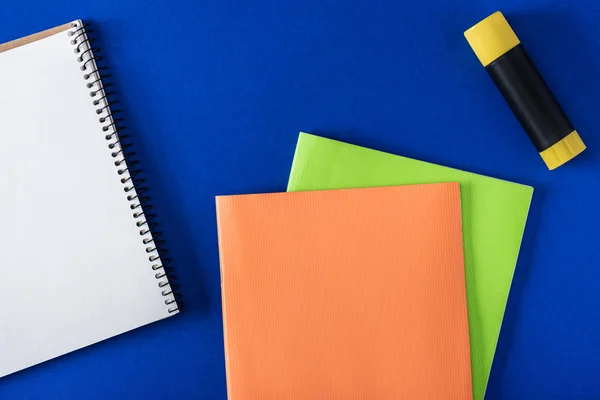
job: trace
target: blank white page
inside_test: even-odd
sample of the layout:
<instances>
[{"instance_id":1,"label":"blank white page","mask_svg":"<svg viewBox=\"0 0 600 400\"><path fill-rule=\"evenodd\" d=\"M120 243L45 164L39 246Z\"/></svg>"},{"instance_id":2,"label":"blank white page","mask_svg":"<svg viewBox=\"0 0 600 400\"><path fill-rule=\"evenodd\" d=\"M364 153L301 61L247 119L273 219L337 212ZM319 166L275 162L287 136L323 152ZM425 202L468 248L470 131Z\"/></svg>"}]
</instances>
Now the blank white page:
<instances>
[{"instance_id":1,"label":"blank white page","mask_svg":"<svg viewBox=\"0 0 600 400\"><path fill-rule=\"evenodd\" d=\"M99 117L107 116L106 111L98 115L88 88L69 32L77 28L67 30L16 48L0 52L0 274L2 285L0 292L0 377L169 316L176 312L176 304L164 303L173 300L166 278L151 268L161 260L151 261L149 257L157 254L152 245L141 242L151 234L141 236L136 222L144 220L144 215L134 218L127 196L136 192L126 193L110 150ZM160 282L168 286L159 287Z\"/></svg>"}]
</instances>

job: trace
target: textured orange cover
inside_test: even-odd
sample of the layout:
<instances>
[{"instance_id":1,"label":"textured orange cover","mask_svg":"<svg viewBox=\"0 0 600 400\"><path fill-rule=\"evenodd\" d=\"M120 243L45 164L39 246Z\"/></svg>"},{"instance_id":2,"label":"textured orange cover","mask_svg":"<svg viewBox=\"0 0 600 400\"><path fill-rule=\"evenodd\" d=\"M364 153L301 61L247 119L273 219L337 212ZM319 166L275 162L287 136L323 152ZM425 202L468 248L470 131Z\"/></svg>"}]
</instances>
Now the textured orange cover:
<instances>
[{"instance_id":1,"label":"textured orange cover","mask_svg":"<svg viewBox=\"0 0 600 400\"><path fill-rule=\"evenodd\" d=\"M228 394L229 400L396 399L440 400L445 399L468 400L472 398L469 344L461 224L460 195L458 182L411 186L216 197L217 205Z\"/></svg>"}]
</instances>

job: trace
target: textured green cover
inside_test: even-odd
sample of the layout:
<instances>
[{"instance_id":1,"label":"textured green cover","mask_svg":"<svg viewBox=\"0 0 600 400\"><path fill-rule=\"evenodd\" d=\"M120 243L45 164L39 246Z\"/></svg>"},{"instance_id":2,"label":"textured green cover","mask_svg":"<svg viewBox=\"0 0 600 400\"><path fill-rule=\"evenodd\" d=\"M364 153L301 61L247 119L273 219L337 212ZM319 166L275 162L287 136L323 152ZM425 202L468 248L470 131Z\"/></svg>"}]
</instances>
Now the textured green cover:
<instances>
[{"instance_id":1,"label":"textured green cover","mask_svg":"<svg viewBox=\"0 0 600 400\"><path fill-rule=\"evenodd\" d=\"M531 187L398 156L311 135L301 132L297 146L287 191L299 191L430 183L460 181L461 190L467 295L469 317L474 400L483 399L495 351L533 191Z\"/></svg>"}]
</instances>

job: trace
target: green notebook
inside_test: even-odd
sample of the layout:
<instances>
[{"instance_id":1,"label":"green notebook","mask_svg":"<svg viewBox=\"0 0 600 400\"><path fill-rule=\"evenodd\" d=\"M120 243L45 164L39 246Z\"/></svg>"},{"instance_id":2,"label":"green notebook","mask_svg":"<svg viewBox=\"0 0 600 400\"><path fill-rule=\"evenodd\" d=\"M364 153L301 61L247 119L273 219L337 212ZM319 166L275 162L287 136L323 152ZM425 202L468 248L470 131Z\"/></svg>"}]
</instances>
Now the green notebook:
<instances>
[{"instance_id":1,"label":"green notebook","mask_svg":"<svg viewBox=\"0 0 600 400\"><path fill-rule=\"evenodd\" d=\"M474 400L483 399L494 355L533 192L531 187L373 150L308 134L300 133L288 186L288 191L299 191L428 183L460 181L462 207L467 297L469 317Z\"/></svg>"}]
</instances>

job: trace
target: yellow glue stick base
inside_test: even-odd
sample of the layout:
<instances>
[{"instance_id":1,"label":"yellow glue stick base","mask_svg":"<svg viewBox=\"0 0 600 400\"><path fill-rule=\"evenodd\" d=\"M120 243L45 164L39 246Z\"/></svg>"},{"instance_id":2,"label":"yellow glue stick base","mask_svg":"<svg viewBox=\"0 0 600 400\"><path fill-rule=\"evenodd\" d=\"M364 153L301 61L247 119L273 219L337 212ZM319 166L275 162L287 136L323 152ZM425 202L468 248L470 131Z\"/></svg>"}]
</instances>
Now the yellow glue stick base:
<instances>
[{"instance_id":1,"label":"yellow glue stick base","mask_svg":"<svg viewBox=\"0 0 600 400\"><path fill-rule=\"evenodd\" d=\"M586 149L585 145L576 130L549 148L539 153L549 169L549 170L553 170L571 160Z\"/></svg>"}]
</instances>

